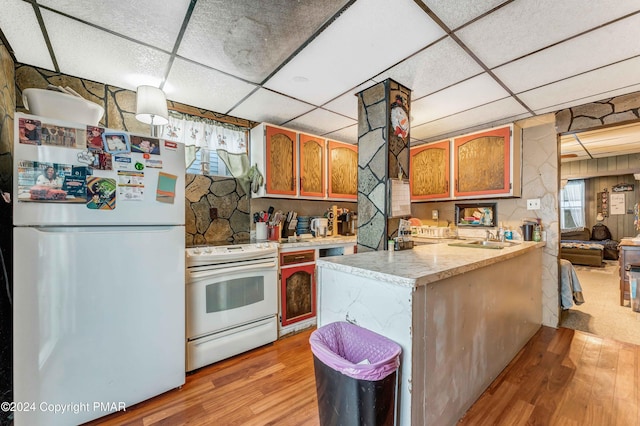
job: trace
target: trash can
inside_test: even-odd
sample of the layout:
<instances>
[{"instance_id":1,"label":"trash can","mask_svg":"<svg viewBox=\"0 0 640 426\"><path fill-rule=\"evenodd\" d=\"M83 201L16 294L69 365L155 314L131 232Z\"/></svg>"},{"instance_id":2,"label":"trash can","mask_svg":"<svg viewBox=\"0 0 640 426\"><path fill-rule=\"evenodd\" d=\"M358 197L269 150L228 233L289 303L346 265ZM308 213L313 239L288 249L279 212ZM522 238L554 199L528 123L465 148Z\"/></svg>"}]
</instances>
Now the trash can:
<instances>
[{"instance_id":1,"label":"trash can","mask_svg":"<svg viewBox=\"0 0 640 426\"><path fill-rule=\"evenodd\" d=\"M401 347L396 343L383 336L361 327L347 322L334 322L318 328L310 335L310 344L313 355L320 423L322 426L337 425L348 426L373 425L394 425L396 406L397 372L400 362Z\"/></svg>"},{"instance_id":2,"label":"trash can","mask_svg":"<svg viewBox=\"0 0 640 426\"><path fill-rule=\"evenodd\" d=\"M640 288L638 288L638 284L640 281L640 266L632 266L629 270L629 287L630 295L629 293L630 305L631 309L636 312L640 312Z\"/></svg>"}]
</instances>

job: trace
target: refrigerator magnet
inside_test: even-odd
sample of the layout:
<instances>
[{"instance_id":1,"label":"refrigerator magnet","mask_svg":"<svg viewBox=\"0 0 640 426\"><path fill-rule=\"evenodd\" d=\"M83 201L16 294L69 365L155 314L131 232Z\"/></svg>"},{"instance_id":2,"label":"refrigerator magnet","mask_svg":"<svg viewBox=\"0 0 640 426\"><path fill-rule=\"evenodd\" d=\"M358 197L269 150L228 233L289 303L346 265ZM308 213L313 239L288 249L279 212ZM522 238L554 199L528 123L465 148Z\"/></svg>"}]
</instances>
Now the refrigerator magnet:
<instances>
[{"instance_id":1,"label":"refrigerator magnet","mask_svg":"<svg viewBox=\"0 0 640 426\"><path fill-rule=\"evenodd\" d=\"M165 140L164 143L164 145L165 149L175 151L177 150L178 146L177 142L169 141Z\"/></svg>"},{"instance_id":2,"label":"refrigerator magnet","mask_svg":"<svg viewBox=\"0 0 640 426\"><path fill-rule=\"evenodd\" d=\"M113 154L126 153L131 151L129 138L128 134L121 132L113 132L105 131L102 136L103 140L104 151L108 153Z\"/></svg>"},{"instance_id":3,"label":"refrigerator magnet","mask_svg":"<svg viewBox=\"0 0 640 426\"><path fill-rule=\"evenodd\" d=\"M88 209L109 210L113 210L116 206L116 183L115 179L95 177L87 177L87 201L86 205Z\"/></svg>"},{"instance_id":4,"label":"refrigerator magnet","mask_svg":"<svg viewBox=\"0 0 640 426\"><path fill-rule=\"evenodd\" d=\"M38 120L23 118L19 118L19 142L24 144L39 145L41 144L40 140L41 132L41 122Z\"/></svg>"},{"instance_id":5,"label":"refrigerator magnet","mask_svg":"<svg viewBox=\"0 0 640 426\"><path fill-rule=\"evenodd\" d=\"M132 161L131 157L123 155L117 155L113 156L113 161L116 169L121 170L132 170L133 168Z\"/></svg>"},{"instance_id":6,"label":"refrigerator magnet","mask_svg":"<svg viewBox=\"0 0 640 426\"><path fill-rule=\"evenodd\" d=\"M136 153L159 155L160 153L160 141L155 138L136 136L131 135L131 152Z\"/></svg>"},{"instance_id":7,"label":"refrigerator magnet","mask_svg":"<svg viewBox=\"0 0 640 426\"><path fill-rule=\"evenodd\" d=\"M162 160L147 159L145 162L146 167L151 168L162 168L163 166Z\"/></svg>"},{"instance_id":8,"label":"refrigerator magnet","mask_svg":"<svg viewBox=\"0 0 640 426\"><path fill-rule=\"evenodd\" d=\"M173 204L175 199L175 189L177 180L177 176L163 172L159 172L158 180L158 184L156 194L156 200L160 202Z\"/></svg>"},{"instance_id":9,"label":"refrigerator magnet","mask_svg":"<svg viewBox=\"0 0 640 426\"><path fill-rule=\"evenodd\" d=\"M106 129L100 127L92 126L87 126L86 133L87 134L86 141L86 145L88 149L93 150L103 150L103 140L102 136Z\"/></svg>"}]
</instances>

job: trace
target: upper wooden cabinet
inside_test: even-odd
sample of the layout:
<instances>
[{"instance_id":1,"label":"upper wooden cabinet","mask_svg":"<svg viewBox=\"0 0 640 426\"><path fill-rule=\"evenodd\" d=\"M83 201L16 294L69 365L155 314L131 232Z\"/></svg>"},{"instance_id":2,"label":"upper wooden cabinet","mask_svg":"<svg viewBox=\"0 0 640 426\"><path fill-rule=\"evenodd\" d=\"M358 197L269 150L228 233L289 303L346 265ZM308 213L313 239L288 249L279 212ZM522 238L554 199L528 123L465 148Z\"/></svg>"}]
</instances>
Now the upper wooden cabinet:
<instances>
[{"instance_id":1,"label":"upper wooden cabinet","mask_svg":"<svg viewBox=\"0 0 640 426\"><path fill-rule=\"evenodd\" d=\"M325 172L326 158L326 143L325 139L315 136L299 133L300 145L300 195L307 197L324 197L326 193L326 176Z\"/></svg>"},{"instance_id":2,"label":"upper wooden cabinet","mask_svg":"<svg viewBox=\"0 0 640 426\"><path fill-rule=\"evenodd\" d=\"M519 129L512 126L506 126L456 138L453 141L453 176L454 180L453 193L455 198L467 197L482 198L501 196L520 196L521 192L520 174L520 140Z\"/></svg>"},{"instance_id":3,"label":"upper wooden cabinet","mask_svg":"<svg viewBox=\"0 0 640 426\"><path fill-rule=\"evenodd\" d=\"M414 147L410 149L410 178L411 200L433 200L450 198L450 140L434 143Z\"/></svg>"},{"instance_id":4,"label":"upper wooden cabinet","mask_svg":"<svg viewBox=\"0 0 640 426\"><path fill-rule=\"evenodd\" d=\"M251 129L251 140L250 149L251 165L257 164L259 169L264 175L265 185L251 197L271 197L343 200L357 199L357 146L335 141L328 142L323 138L263 123Z\"/></svg>"},{"instance_id":5,"label":"upper wooden cabinet","mask_svg":"<svg viewBox=\"0 0 640 426\"><path fill-rule=\"evenodd\" d=\"M297 195L297 190L296 186L297 180L297 142L296 133L292 131L272 126L266 126L266 173L265 180L266 192L271 194L288 195Z\"/></svg>"},{"instance_id":6,"label":"upper wooden cabinet","mask_svg":"<svg viewBox=\"0 0 640 426\"><path fill-rule=\"evenodd\" d=\"M329 198L344 199L357 199L358 173L358 159L357 146L349 144L333 141L329 141L328 170L329 168L328 179L329 177L328 192Z\"/></svg>"}]
</instances>

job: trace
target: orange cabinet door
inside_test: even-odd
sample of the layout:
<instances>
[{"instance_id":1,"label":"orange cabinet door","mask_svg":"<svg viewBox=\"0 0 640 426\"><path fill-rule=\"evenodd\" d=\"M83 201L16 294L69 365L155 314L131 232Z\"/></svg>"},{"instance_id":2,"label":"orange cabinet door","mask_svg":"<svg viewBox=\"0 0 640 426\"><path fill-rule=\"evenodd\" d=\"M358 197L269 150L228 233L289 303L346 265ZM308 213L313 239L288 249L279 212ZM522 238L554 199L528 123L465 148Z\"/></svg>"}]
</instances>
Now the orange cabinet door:
<instances>
[{"instance_id":1,"label":"orange cabinet door","mask_svg":"<svg viewBox=\"0 0 640 426\"><path fill-rule=\"evenodd\" d=\"M350 144L332 141L329 141L328 172L329 183L328 194L330 198L357 199L358 173L358 159L357 146Z\"/></svg>"},{"instance_id":2,"label":"orange cabinet door","mask_svg":"<svg viewBox=\"0 0 640 426\"><path fill-rule=\"evenodd\" d=\"M420 200L441 199L450 197L450 140L418 146L410 149L410 180L411 200Z\"/></svg>"},{"instance_id":3,"label":"orange cabinet door","mask_svg":"<svg viewBox=\"0 0 640 426\"><path fill-rule=\"evenodd\" d=\"M326 180L325 175L325 149L326 143L325 139L301 133L300 136L300 196L324 197L326 192L325 184Z\"/></svg>"},{"instance_id":4,"label":"orange cabinet door","mask_svg":"<svg viewBox=\"0 0 640 426\"><path fill-rule=\"evenodd\" d=\"M296 165L297 153L296 132L276 127L266 126L266 192L270 194L290 195L297 196L297 170Z\"/></svg>"},{"instance_id":5,"label":"orange cabinet door","mask_svg":"<svg viewBox=\"0 0 640 426\"><path fill-rule=\"evenodd\" d=\"M283 268L281 268L281 324L284 326L316 316L316 293L315 270L315 263L305 265Z\"/></svg>"},{"instance_id":6,"label":"orange cabinet door","mask_svg":"<svg viewBox=\"0 0 640 426\"><path fill-rule=\"evenodd\" d=\"M509 193L511 189L510 154L511 127L503 127L454 139L454 196L471 196Z\"/></svg>"}]
</instances>

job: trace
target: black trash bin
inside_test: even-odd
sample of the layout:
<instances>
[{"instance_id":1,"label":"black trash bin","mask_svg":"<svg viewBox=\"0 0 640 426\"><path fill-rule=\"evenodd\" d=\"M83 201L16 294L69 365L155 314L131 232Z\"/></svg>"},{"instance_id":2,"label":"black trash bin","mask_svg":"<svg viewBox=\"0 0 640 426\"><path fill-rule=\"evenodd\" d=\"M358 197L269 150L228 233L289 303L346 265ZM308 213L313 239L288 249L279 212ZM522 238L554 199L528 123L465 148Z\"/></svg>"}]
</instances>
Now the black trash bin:
<instances>
[{"instance_id":1,"label":"black trash bin","mask_svg":"<svg viewBox=\"0 0 640 426\"><path fill-rule=\"evenodd\" d=\"M372 426L393 425L395 416L397 380L397 371L399 366L401 349L399 345L385 337L364 328L345 322L334 322L318 328L311 334L310 343L313 354L320 422L322 426L338 425L347 426Z\"/></svg>"}]
</instances>

